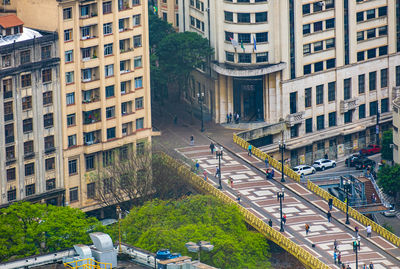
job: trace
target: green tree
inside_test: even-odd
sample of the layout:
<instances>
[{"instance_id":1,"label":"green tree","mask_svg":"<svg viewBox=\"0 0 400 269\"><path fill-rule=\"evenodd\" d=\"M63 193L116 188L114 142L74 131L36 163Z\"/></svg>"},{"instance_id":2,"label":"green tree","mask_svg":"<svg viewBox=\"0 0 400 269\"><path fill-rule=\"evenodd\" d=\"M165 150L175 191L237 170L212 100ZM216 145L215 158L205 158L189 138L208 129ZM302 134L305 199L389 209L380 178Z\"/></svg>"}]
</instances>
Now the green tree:
<instances>
[{"instance_id":1,"label":"green tree","mask_svg":"<svg viewBox=\"0 0 400 269\"><path fill-rule=\"evenodd\" d=\"M175 32L171 24L161 19L151 11L149 11L149 44L151 49L157 46L163 38L174 32Z\"/></svg>"},{"instance_id":2,"label":"green tree","mask_svg":"<svg viewBox=\"0 0 400 269\"><path fill-rule=\"evenodd\" d=\"M393 159L393 149L391 146L393 143L393 130L391 129L384 132L383 131L382 142L382 150L381 148L382 159L390 161L394 160Z\"/></svg>"},{"instance_id":3,"label":"green tree","mask_svg":"<svg viewBox=\"0 0 400 269\"><path fill-rule=\"evenodd\" d=\"M88 218L81 210L68 207L58 207L50 205L40 204L33 204L26 202L19 202L0 210L0 263L12 258L17 258L54 251L72 247L74 244L90 242L88 232L101 229L100 223L94 218Z\"/></svg>"},{"instance_id":4,"label":"green tree","mask_svg":"<svg viewBox=\"0 0 400 269\"><path fill-rule=\"evenodd\" d=\"M235 205L226 205L213 196L207 196L197 195L174 201L155 200L151 202L147 202L144 206L133 208L128 216L122 221L121 226L123 233L123 241L141 248L154 252L162 248L167 248L174 252L179 252L183 255L187 255L196 258L196 254L188 252L184 244L190 241L197 242L203 240L208 241L214 245L214 251L201 253L202 261L219 268L270 268L269 260L270 256L267 240L259 233L248 230L241 214Z\"/></svg>"},{"instance_id":5,"label":"green tree","mask_svg":"<svg viewBox=\"0 0 400 269\"><path fill-rule=\"evenodd\" d=\"M378 182L379 186L383 189L384 192L396 198L398 193L400 192L400 165L396 164L394 166L384 165L379 169L378 176Z\"/></svg>"}]
</instances>

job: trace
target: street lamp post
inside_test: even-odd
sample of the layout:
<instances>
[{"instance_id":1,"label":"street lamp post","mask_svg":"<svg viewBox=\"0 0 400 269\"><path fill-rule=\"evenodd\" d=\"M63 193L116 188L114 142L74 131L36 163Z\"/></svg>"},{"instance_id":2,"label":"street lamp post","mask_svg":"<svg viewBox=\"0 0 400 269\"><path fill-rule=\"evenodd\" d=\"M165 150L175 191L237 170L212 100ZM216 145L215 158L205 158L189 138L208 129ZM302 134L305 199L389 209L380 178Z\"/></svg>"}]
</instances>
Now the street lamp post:
<instances>
[{"instance_id":1,"label":"street lamp post","mask_svg":"<svg viewBox=\"0 0 400 269\"><path fill-rule=\"evenodd\" d=\"M119 254L123 253L122 252L121 243L121 237L120 222L122 216L120 215L122 215L122 211L119 205L117 205L116 210L116 212L118 216L118 224L119 240Z\"/></svg>"},{"instance_id":2,"label":"street lamp post","mask_svg":"<svg viewBox=\"0 0 400 269\"><path fill-rule=\"evenodd\" d=\"M352 244L353 248L353 252L355 252L356 256L356 268L358 268L358 250L360 247L360 242L361 244L360 240L361 240L360 236L356 236L358 237L356 238L353 237L353 241Z\"/></svg>"},{"instance_id":3,"label":"street lamp post","mask_svg":"<svg viewBox=\"0 0 400 269\"><path fill-rule=\"evenodd\" d=\"M283 140L279 141L279 148L281 152L281 159L282 169L281 173L282 175L281 182L285 182L284 175L284 151L286 147L285 140L281 139ZM283 132L282 135L283 137Z\"/></svg>"},{"instance_id":4,"label":"street lamp post","mask_svg":"<svg viewBox=\"0 0 400 269\"><path fill-rule=\"evenodd\" d=\"M350 224L348 211L349 201L349 193L351 186L351 182L352 181L348 180L344 183L344 187L346 195L346 222L344 223L349 224Z\"/></svg>"},{"instance_id":5,"label":"street lamp post","mask_svg":"<svg viewBox=\"0 0 400 269\"><path fill-rule=\"evenodd\" d=\"M197 252L198 254L198 259L200 263L201 259L200 261L201 256L200 254L201 250L203 250L208 251L208 252L213 250L214 247L215 246L206 241L201 241L197 243L191 242L186 243L185 246L188 250L190 252Z\"/></svg>"},{"instance_id":6,"label":"street lamp post","mask_svg":"<svg viewBox=\"0 0 400 269\"><path fill-rule=\"evenodd\" d=\"M280 232L284 232L283 222L283 218L282 214L283 216L282 207L282 202L284 199L284 188L282 188L281 192L277 192L277 198L280 202L280 227L281 225L280 230Z\"/></svg>"},{"instance_id":7,"label":"street lamp post","mask_svg":"<svg viewBox=\"0 0 400 269\"><path fill-rule=\"evenodd\" d=\"M219 147L221 148L216 150L216 155L219 161L219 171L218 176L219 184L218 188L221 189L222 189L221 174L221 161L223 154L223 147Z\"/></svg>"},{"instance_id":8,"label":"street lamp post","mask_svg":"<svg viewBox=\"0 0 400 269\"><path fill-rule=\"evenodd\" d=\"M198 93L197 92L198 101L200 105L201 113L201 132L204 132L204 127L203 112L203 108L204 96L204 92Z\"/></svg>"}]
</instances>

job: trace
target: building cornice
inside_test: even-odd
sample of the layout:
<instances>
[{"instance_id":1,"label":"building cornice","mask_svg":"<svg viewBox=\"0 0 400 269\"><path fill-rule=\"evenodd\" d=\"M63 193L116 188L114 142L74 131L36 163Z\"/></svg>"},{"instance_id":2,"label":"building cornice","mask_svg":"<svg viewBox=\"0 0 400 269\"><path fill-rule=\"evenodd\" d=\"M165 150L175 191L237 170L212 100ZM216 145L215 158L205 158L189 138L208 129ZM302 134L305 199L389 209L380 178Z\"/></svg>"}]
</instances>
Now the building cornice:
<instances>
[{"instance_id":1,"label":"building cornice","mask_svg":"<svg viewBox=\"0 0 400 269\"><path fill-rule=\"evenodd\" d=\"M246 77L259 76L277 72L282 70L286 68L287 64L283 62L280 63L260 66L248 65L250 66L238 66L228 65L221 63L212 63L211 66L215 72L222 75L234 77Z\"/></svg>"}]
</instances>

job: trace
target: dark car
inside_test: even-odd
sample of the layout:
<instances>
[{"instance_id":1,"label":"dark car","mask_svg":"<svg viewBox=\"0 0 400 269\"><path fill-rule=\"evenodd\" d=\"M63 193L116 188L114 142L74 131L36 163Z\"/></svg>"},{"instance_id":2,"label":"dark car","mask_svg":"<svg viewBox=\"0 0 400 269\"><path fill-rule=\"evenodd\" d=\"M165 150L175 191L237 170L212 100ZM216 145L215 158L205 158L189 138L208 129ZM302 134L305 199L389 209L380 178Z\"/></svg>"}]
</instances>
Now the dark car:
<instances>
[{"instance_id":1,"label":"dark car","mask_svg":"<svg viewBox=\"0 0 400 269\"><path fill-rule=\"evenodd\" d=\"M356 160L360 158L362 156L358 153L354 153L356 154L353 154L345 160L345 165L348 167L354 167Z\"/></svg>"},{"instance_id":2,"label":"dark car","mask_svg":"<svg viewBox=\"0 0 400 269\"><path fill-rule=\"evenodd\" d=\"M368 145L367 148L363 149L361 149L361 154L366 155L370 155L378 153L380 153L381 149L380 146L376 145Z\"/></svg>"},{"instance_id":3,"label":"dark car","mask_svg":"<svg viewBox=\"0 0 400 269\"><path fill-rule=\"evenodd\" d=\"M358 170L367 168L368 166L372 166L370 167L374 168L376 164L376 162L368 158L364 157L365 158L358 158L354 163L355 168Z\"/></svg>"}]
</instances>

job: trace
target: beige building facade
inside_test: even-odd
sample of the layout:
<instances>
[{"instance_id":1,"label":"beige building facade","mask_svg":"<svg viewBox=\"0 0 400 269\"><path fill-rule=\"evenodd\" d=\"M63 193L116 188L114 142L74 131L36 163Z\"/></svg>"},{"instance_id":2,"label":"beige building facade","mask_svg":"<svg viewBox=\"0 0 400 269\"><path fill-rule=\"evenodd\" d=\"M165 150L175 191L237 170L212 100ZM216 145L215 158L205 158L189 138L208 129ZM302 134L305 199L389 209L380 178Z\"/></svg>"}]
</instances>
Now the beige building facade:
<instances>
[{"instance_id":1,"label":"beige building facade","mask_svg":"<svg viewBox=\"0 0 400 269\"><path fill-rule=\"evenodd\" d=\"M179 0L158 0L156 1L154 0L154 3L156 6L157 11L159 15L162 19L171 23L174 28L174 29L178 30L179 28Z\"/></svg>"},{"instance_id":2,"label":"beige building facade","mask_svg":"<svg viewBox=\"0 0 400 269\"><path fill-rule=\"evenodd\" d=\"M179 31L194 31L207 38L215 51L211 72L199 70L194 76L195 91L205 91L206 105L216 123L225 123L227 113L238 113L243 122L263 122L267 125L273 125L285 120L284 136L287 146L286 159L290 159L293 165L312 162L315 158L321 158L327 153L330 158L338 159L369 144L377 142L376 125L379 120L379 133L390 125L392 116L390 104L397 95L395 89L400 63L400 0L326 0L278 1L256 0L228 0L222 1L180 0L179 4ZM273 152L278 149L277 143L280 138L280 130L275 129L270 139L264 140L264 151Z\"/></svg>"},{"instance_id":3,"label":"beige building facade","mask_svg":"<svg viewBox=\"0 0 400 269\"><path fill-rule=\"evenodd\" d=\"M126 155L126 151L135 149L146 142L150 142L152 133L151 122L149 69L148 40L148 12L147 1L139 0L94 0L90 1L70 0L17 0L17 14L31 27L57 32L59 37L60 73L61 102L62 144L66 204L88 211L99 207L94 199L96 188L95 183L91 181L91 173L108 164L118 155L122 157Z\"/></svg>"},{"instance_id":4,"label":"beige building facade","mask_svg":"<svg viewBox=\"0 0 400 269\"><path fill-rule=\"evenodd\" d=\"M396 98L393 102L393 160L396 164L400 164L400 153L399 149L400 143L400 136L399 132L400 124L400 98ZM400 90L400 87L397 88Z\"/></svg>"}]
</instances>

